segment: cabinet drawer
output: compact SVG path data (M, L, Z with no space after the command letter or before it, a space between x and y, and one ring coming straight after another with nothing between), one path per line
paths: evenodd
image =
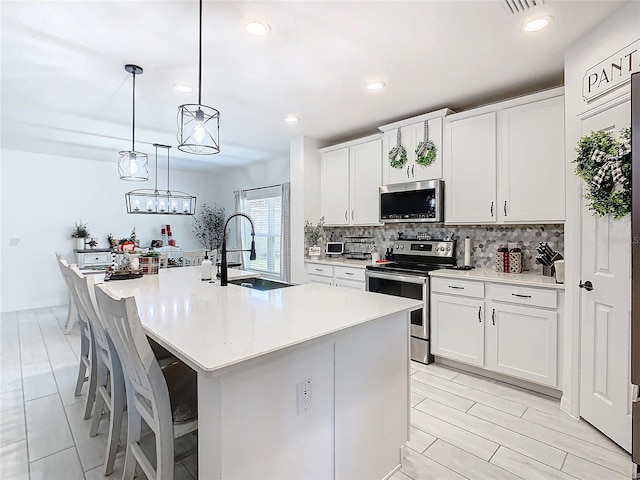
M99 253L91 254L87 253L79 254L83 256L82 263L85 265L107 265L111 263L111 255L108 251L103 253Z
M431 277L431 291L477 298L484 298L484 283L472 281L455 279L451 278Z
M307 282L310 283L317 283L329 285L333 285L333 279L334 278L325 276L309 274L307 276Z
M333 266L323 265L324 264L306 263L306 270L308 274L322 276L326 276L333 277Z
M335 266L335 277L364 282L365 280L365 269L361 268L349 267Z
M557 308L557 291L549 289L541 289L509 285L493 284L490 287L490 296L492 300L512 303L550 308Z

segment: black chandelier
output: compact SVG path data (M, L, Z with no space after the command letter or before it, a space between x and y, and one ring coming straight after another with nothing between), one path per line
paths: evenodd
M130 151L119 151L120 156L118 162L118 167L120 179L130 181L147 181L149 176L148 167L148 158L147 154L141 152L135 151L135 83L136 75L141 75L143 72L143 68L132 64L128 64L124 67L127 72L132 73L133 79L132 136L132 147Z
M155 190L145 189L134 190L125 194L127 213L134 214L152 214L175 215L194 215L196 207L196 197L184 192L174 191L170 191L170 186L169 151L171 146L159 144L153 144L155 148L155 166L156 170L155 177ZM159 147L167 149L167 190L159 193L157 184L158 174L157 160Z
M202 17L203 1L200 0L199 29L199 69L198 92L198 104L186 104L179 106L177 119L178 127L177 137L179 150L190 154L207 155L220 153L219 134L219 128L220 112L216 109L202 104L201 100L202 80Z

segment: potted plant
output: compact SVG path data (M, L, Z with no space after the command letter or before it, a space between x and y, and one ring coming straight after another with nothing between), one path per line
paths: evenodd
M71 233L71 237L76 239L76 250L84 250L85 246L85 239L90 236L86 223L84 223L80 220L79 222L76 222L74 227Z
M224 231L224 225L226 218L224 207L219 207L215 204L211 207L204 203L198 217L194 217L193 233L203 247L207 250L212 251L221 248ZM214 264L216 259L213 259Z
M320 218L320 219L317 225L315 226L307 220L305 223L305 234L307 241L308 247L308 252L310 257L319 257L321 253L321 249L318 245L319 240L321 235L323 231L324 220L324 216Z

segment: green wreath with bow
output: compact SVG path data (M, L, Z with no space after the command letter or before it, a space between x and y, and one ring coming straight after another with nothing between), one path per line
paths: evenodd
M398 128L397 133L397 138L396 147L394 147L388 152L389 163L392 168L400 169L404 167L407 162L407 155L406 150L401 144L401 130L402 129Z
M576 164L575 174L586 182L585 198L588 202L587 207L598 216L613 215L615 219L620 219L631 212L631 188L629 179L631 174L631 151L630 142L631 138L630 127L620 130L620 139L616 140L612 132L603 130L591 133L581 138L576 147L577 158L572 162Z
M435 161L437 154L437 149L434 143L429 140L428 120L424 120L424 141L420 142L415 149L416 159L415 161L418 165L425 166L425 167L430 165Z

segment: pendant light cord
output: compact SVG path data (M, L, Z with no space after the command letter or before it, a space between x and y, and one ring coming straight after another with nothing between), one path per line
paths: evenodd
M201 97L201 89L202 67L202 18L203 4L203 0L200 0L199 23L199 81L198 104L202 106Z
M158 192L157 187L157 183L158 169L157 165L158 157L157 159L158 151L157 153L158 147L158 145L157 144L153 145L155 146L155 193L157 194Z
M133 100L132 102L133 106L133 112L132 133L132 151L135 151L135 81L136 79L135 68L132 73L133 75L133 96L132 94Z

